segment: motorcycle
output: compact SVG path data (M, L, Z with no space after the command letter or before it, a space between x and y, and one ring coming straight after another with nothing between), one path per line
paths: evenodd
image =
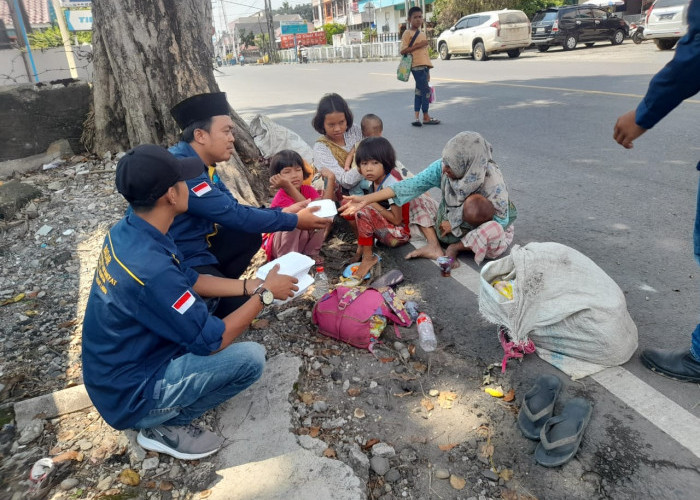
M635 44L639 44L645 40L643 32L644 32L644 24L640 23L639 24L633 23L630 26L629 36Z

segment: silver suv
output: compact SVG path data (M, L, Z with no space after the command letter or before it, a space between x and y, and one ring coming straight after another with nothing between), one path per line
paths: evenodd
M521 10L509 10L505 9L500 11L492 11L473 14L463 17L451 28L442 32L438 39L438 49L441 59L447 60L454 54L472 55L475 60L479 61L486 60L489 55L502 52L506 52L511 59L519 56L522 50L531 44L530 29L530 23L526 15Z
M678 40L687 32L687 9L691 0L656 0L646 14L646 22L643 34L645 39L653 39L655 43L660 50L669 50L673 48Z

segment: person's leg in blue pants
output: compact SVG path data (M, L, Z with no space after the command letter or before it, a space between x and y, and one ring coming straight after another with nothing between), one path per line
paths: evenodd
M414 78L416 87L415 88L414 105L415 119L418 124L421 110L423 114L423 122L429 122L431 119L429 115L429 106L430 92L431 94L429 83L429 67L420 67L411 70Z
M645 349L641 355L642 362L652 370L675 379L683 381L700 382L700 324L698 324L692 335L690 349L673 350L657 349ZM699 183L696 207L696 216L693 235L695 260L700 266L700 185Z
M159 394L153 394L157 400L156 407L137 423L136 428L149 428L161 425L178 426L187 424L207 411L223 403L248 387L261 377L265 362L265 349L262 345L252 342L237 342L214 354L207 356L198 356L191 354L186 354L171 361L162 379L156 384Z

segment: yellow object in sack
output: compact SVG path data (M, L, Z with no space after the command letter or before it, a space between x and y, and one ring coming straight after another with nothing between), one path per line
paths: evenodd
M492 283L493 287L502 295L512 301L514 297L513 290L513 285L512 281L503 281L497 280Z

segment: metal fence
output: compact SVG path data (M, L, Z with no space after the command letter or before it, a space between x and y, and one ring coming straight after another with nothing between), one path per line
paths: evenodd
M400 56L399 51L400 41L392 41L390 42L364 43L333 47L334 46L318 46L308 47L304 49L308 62L322 62L342 60L354 60L375 59L396 58ZM287 49L278 51L280 62L292 63L298 62L296 49Z

